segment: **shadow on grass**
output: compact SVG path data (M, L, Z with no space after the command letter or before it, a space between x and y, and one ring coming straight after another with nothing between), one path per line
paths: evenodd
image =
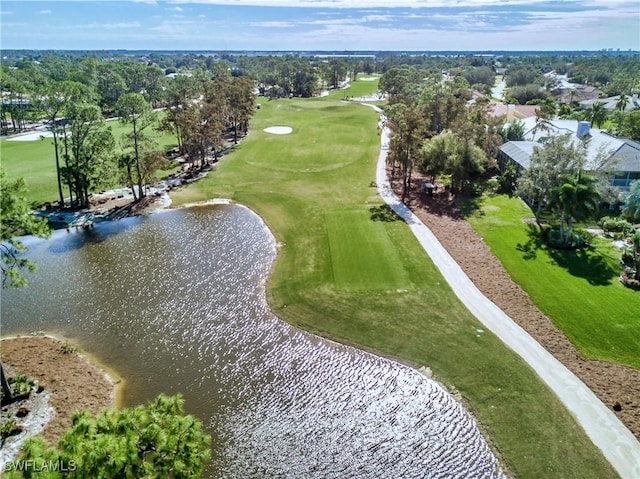
M459 196L455 202L459 209L460 214L463 218L467 218L471 216L477 212L481 215L484 214L480 208L480 197Z
M384 205L376 206L369 208L371 215L371 220L374 221L392 222L397 221L402 221L402 219L389 205L385 204Z
M515 246L517 250L523 253L523 259L528 260L533 260L537 258L537 251L543 248L544 244L541 238L540 230L536 226L532 224L527 224L528 228L527 233L528 238L527 242L523 244L519 243Z
M612 284L612 280L617 279L619 274L619 269L615 260L606 257L596 248L592 246L570 250L553 249L545 245L541 237L540 230L534 224L529 224L527 234L529 238L525 244L518 243L516 249L523 253L523 260L533 260L537 258L538 251L546 250L556 265L566 270L571 275L587 280L591 285L604 286Z
M611 284L613 279L618 277L619 271L609 262L593 247L589 246L584 248L573 250L562 250L548 249L550 255L557 265L567 270L571 275L585 279L592 285L605 286Z

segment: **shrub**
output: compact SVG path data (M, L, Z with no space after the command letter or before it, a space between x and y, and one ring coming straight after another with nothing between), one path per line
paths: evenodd
M554 249L570 250L582 248L588 245L593 236L589 233L581 230L574 230L567 239L567 237L563 238L561 229L558 227L550 227L542 229L542 241L548 246Z
M599 224L602 228L605 233L621 233L625 235L632 233L633 229L633 225L624 219L620 218L613 218L606 216L599 221Z

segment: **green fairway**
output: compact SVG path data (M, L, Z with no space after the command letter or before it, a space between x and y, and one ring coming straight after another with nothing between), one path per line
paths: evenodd
M24 178L28 189L27 202L38 205L47 202L52 202L58 200L57 180L55 162L55 152L52 138L48 137L30 141L13 141L9 139L0 139L0 165L6 171L7 179L12 180L20 177ZM161 148L169 148L177 144L175 136L149 129L149 136L157 141ZM130 131L131 127L116 120L106 122L111 129L117 144L119 145L124 134ZM63 160L60 157L61 165Z
M395 289L409 287L408 278L384 223L380 222L372 224L369 211L333 211L325 213L325 217L335 288L351 290L387 290L391 287Z
M470 410L511 474L525 478L557 477L596 478L617 476L555 396L540 382L534 372L492 335L462 306L403 221L380 222L372 220L369 208L382 204L373 186L380 139L377 129L378 115L369 107L328 97L324 98L264 101L252 121L249 136L219 163L215 171L207 177L171 194L175 205L225 196L254 209L265 221L279 242L278 254L269 279L267 293L270 306L279 317L306 330L417 366L429 366L438 380L455 392ZM272 135L262 131L268 126L289 126L294 130L288 135Z
M14 180L20 177L24 178L28 189L28 201L37 205L48 201L54 201L58 198L57 181L53 141L50 137L31 141L12 141L4 139L0 140L0 154L1 158L0 165L5 170L8 180Z
M560 251L547 248L539 243L531 232L535 227L525 224L523 220L534 216L530 209L519 199L502 196L484 197L479 212L468 218L473 227L489 246L511 276L530 296L535 303L567 336L582 354L588 358L619 362L636 368L640 367L640 294L621 285L618 279L620 271L619 259L620 253L605 239L596 239L591 248L574 251Z

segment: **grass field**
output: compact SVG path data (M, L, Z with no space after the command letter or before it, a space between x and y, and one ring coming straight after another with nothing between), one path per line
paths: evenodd
M522 219L535 216L520 199L503 196L483 197L479 211L468 218L469 222L500 260L510 275L530 296L535 303L571 341L585 357L618 362L640 368L640 295L620 284L618 278L620 271L619 259L620 253L605 239L596 239L591 248L575 251L560 251L546 248L538 242Z
M0 150L1 160L0 165L5 170L8 181L20 177L24 178L29 191L28 198L29 203L37 205L58 200L58 195L55 162L55 152L52 138L44 138L33 141L13 141L6 139L0 140ZM176 140L174 136L150 130L150 137L154 138L163 149L176 145ZM111 128L117 144L120 142L124 134L130 131L130 126L124 125L115 120L107 122L107 126Z
M474 415L511 474L524 478L556 477L597 478L617 476L563 406L526 365L491 334L477 331L483 328L459 302L404 223L371 221L369 208L382 203L372 185L380 139L377 133L377 115L372 109L353 103L341 102L331 97L320 99L264 101L251 123L251 133L234 151L222 159L213 175L171 194L176 205L223 196L247 205L261 215L281 245L268 282L268 300L275 315L304 329L416 366L430 366L438 380L457 393ZM292 126L291 135L269 135L262 130L273 125Z

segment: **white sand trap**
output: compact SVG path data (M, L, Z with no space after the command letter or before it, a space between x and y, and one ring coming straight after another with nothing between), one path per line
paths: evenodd
M288 134L292 133L292 129L291 127L283 126L273 126L264 129L265 132L273 134L282 135Z
M25 134L6 139L8 141L35 141L41 139L41 137L52 137L53 133L49 131L39 131Z

